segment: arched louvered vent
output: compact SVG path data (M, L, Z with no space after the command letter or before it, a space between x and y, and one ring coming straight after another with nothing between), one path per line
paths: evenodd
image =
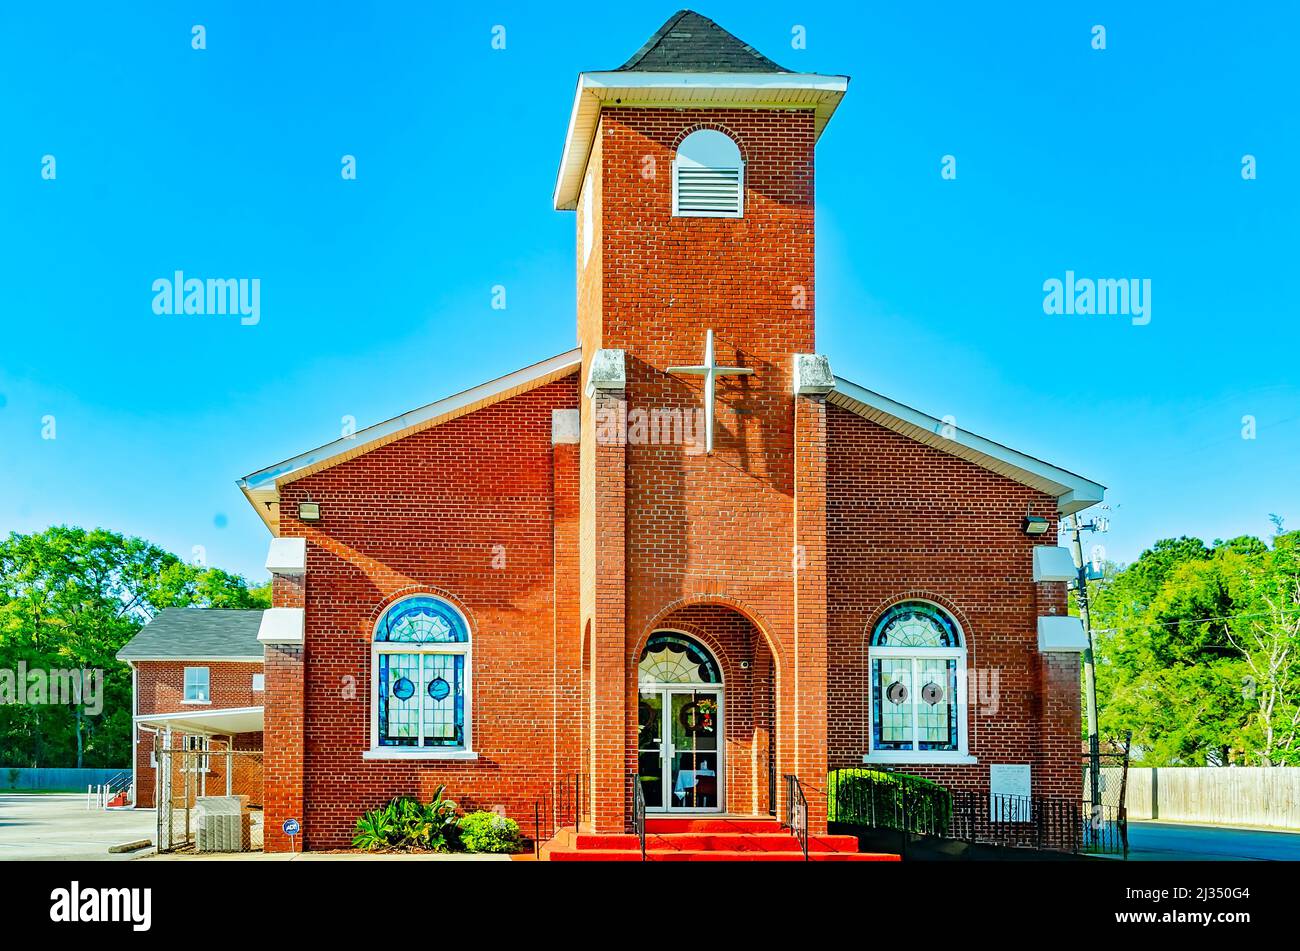
M737 144L725 134L714 130L699 130L686 137L680 145L673 166L673 215L690 217L742 217L744 202L744 164Z

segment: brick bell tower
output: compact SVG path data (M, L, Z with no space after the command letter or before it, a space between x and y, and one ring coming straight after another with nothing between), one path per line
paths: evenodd
M820 788L826 775L826 395L834 380L815 347L814 154L817 141L847 88L847 77L789 72L699 14L684 10L671 17L629 61L615 70L580 74L554 200L557 208L577 211L578 338L583 352L580 456L583 761L591 797L584 810L596 832L622 832L629 820L633 774L637 773L638 659L649 635L675 610L702 607L743 617L771 662L774 799L761 804L783 816L787 774ZM824 798L809 794L809 827L824 832ZM742 812L760 800L758 779L740 777L754 793L742 805L727 801L727 812ZM749 699L729 691L728 708L742 712ZM749 670L748 657L728 658L727 669Z

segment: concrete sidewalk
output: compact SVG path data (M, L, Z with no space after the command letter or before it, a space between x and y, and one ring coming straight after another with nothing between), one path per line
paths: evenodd
M153 810L118 810L86 809L85 794L37 794L18 792L0 794L0 861L41 860L130 860L148 852L148 849L126 854L109 854L108 847L142 839L154 840L156 836L156 818Z

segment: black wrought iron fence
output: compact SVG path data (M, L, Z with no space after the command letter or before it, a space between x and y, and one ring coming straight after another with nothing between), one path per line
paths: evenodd
M832 823L872 830L896 830L904 836L929 836L983 845L1073 853L1127 854L1123 809L1109 806L1092 807L1091 803L1071 799L994 794L984 790L950 790L920 777L869 769L835 770L828 778L828 820Z

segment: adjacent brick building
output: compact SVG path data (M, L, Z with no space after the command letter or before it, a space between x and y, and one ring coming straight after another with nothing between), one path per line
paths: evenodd
M276 601L259 621L265 656L266 848L285 849L281 820L301 818L307 848L346 846L358 816L398 795L428 796L442 784L466 808L496 808L527 818L537 800L579 780L583 827L606 833L627 829L638 785L651 812L780 815L795 776L807 795L809 827L824 831L827 771L878 762L960 788L989 788L991 766L1015 767L1034 794L1078 798L1078 627L1064 616L1069 554L1039 543L1055 536L1056 520L1102 499L1101 485L979 437L834 375L816 343L814 147L848 87L846 77L789 73L696 13L678 13L620 70L581 74L553 201L577 212L577 348L245 477L240 486L275 537L269 561Z
M263 648L257 638L262 611L192 609L168 609L161 612L116 655L133 669L133 776L134 804L140 808L156 806L158 748L209 752L189 759L200 768L193 784L195 792L217 795L229 788L260 806L262 789L259 761L254 757L239 757L237 763L219 754L225 749L254 750L262 749Z

